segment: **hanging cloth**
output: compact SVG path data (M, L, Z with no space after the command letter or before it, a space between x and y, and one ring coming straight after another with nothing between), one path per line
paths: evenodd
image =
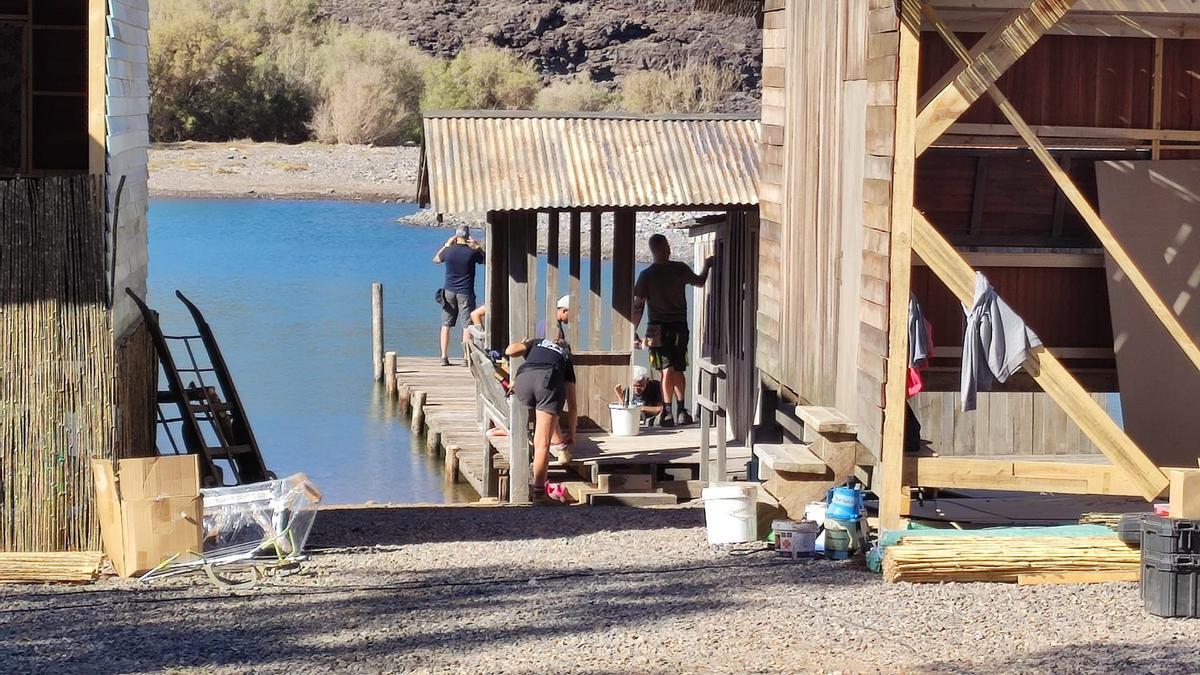
M925 319L919 302L914 294L910 294L910 298L908 310L908 357L906 381L906 397L910 398L923 390L924 386L919 370L928 365L928 360L933 356L934 350L932 335L932 325Z
M960 387L962 411L970 411L976 409L976 393L989 391L994 380L1003 383L1024 364L1032 350L1042 346L1042 342L1023 320L996 292L982 273L977 272L973 306L967 313L967 325L963 345Z

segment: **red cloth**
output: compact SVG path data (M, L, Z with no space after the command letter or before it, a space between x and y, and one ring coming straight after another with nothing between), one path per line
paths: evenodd
M906 398L910 398L921 392L924 387L922 378L918 369L911 367L907 369L906 392Z

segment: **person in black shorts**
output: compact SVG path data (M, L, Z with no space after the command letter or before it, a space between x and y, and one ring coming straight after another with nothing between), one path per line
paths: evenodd
M442 366L449 366L448 352L450 331L461 320L463 324L463 343L469 340L468 328L471 324L471 314L476 308L476 265L485 264L485 255L483 247L471 237L469 227L464 225L457 228L455 235L448 240L434 256L433 263L445 265L445 278L443 288L443 303L442 326L440 333L440 345Z
M535 427L533 438L534 458L532 480L534 501L548 500L567 501L565 490L559 485L548 485L547 480L551 447L557 444L569 457L569 448L573 444L577 423L576 378L568 342L562 339L533 339L510 344L504 353L509 357L525 355L525 360L516 373L513 386L513 394L520 403L534 411ZM567 417L565 434L560 428L559 419L565 410Z
M707 259L701 272L697 275L687 263L670 260L671 250L668 240L662 234L655 234L647 241L654 262L639 274L634 289L634 303L633 322L635 327L640 324L643 312L649 310L645 341L635 334L635 347L643 345L649 349L650 365L662 373L662 387L666 403L660 419L660 426L688 425L694 422L685 405L686 375L688 360L689 331L686 292L688 286L703 287L707 281L713 262L712 256Z

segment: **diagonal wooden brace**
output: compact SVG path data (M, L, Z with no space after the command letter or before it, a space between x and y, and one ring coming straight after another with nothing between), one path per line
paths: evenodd
M1045 349L1040 349L1029 357L1024 367L1041 387L1097 446L1115 467L1127 475L1140 494L1148 500L1156 499L1168 486L1169 481L1163 473L1090 396L1055 356ZM913 249L964 306L970 307L973 302L975 271L921 213L913 212Z
M992 85L986 90L998 107L1049 173L1059 188L1095 234L1107 252L1137 290L1152 311L1196 368L1200 371L1200 349L1168 305L1159 295L1100 217L1094 208L1038 138L1036 134L997 87ZM938 31L961 60L966 61L970 54L963 44L935 13L927 13Z
M917 120L916 151L918 156L929 147L1022 56L1049 30L1061 20L1077 0L1030 0L1028 7L1010 12L999 25L980 39L957 66L949 71L930 91L921 105ZM931 5L926 4L922 10L933 21L940 22Z

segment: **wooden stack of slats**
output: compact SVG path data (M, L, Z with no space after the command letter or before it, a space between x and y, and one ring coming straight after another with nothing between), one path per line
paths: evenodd
M1075 572L1126 572L1138 570L1140 565L1139 551L1131 548L1114 537L1040 537L910 536L887 548L884 556L883 573L886 581L931 582L1018 582L1020 577Z
M94 581L99 577L102 553L95 551L86 552L39 552L0 553L0 583L81 583Z

